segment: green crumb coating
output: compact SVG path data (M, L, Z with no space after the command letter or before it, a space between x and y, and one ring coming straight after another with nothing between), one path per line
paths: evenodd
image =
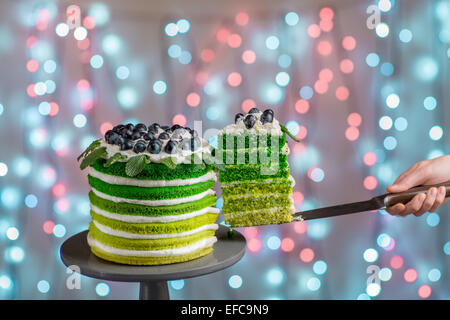
M138 234L165 234L178 233L196 229L204 225L210 224L214 224L218 216L216 213L207 213L189 219L165 223L133 223L125 222L108 218L96 213L92 209L91 214L92 219L103 225L111 228L112 229Z
M226 150L220 149L215 152L222 155L222 163L226 165L232 164L258 164L285 163L287 162L288 156L279 152L273 154L271 150L266 148L262 151L257 148L253 149L244 149Z
M257 197L255 196L247 197L225 196L223 197L224 201L222 212L224 215L227 213L239 212L255 210L276 207L290 207L292 204L292 200L289 194L278 194L274 195L270 195Z
M161 163L150 163L145 165L144 169L140 173L133 177L134 179L147 180L168 180L183 179L196 178L204 175L213 170L213 165L183 164L179 164L174 168L172 169ZM103 167L107 160L103 159L99 159L90 166L96 170L103 173L111 175L129 178L125 170L126 162L117 162L108 167Z
M225 166L225 170L219 171L219 180L221 183L228 182L241 181L254 180L261 181L266 179L279 178L288 178L290 175L290 170L289 166L287 162L281 163L277 166L273 166L255 165L252 164L248 165L229 165Z
M272 224L276 224L287 223L292 222L292 218L293 210L289 207L285 208L277 208L276 212L266 210L264 210L268 212L255 211L251 211L245 212L241 215L226 214L224 213L225 222L230 225L234 227L240 227L261 225Z
M140 257L126 256L118 255L106 252L97 247L93 246L91 249L92 253L98 257L105 260L110 261L121 264L134 265L160 265L176 263L184 262L196 259L206 255L212 252L213 248L211 245L211 247L203 248L187 254L170 256L160 257Z
M215 181L211 180L206 181L190 185L157 187L144 187L110 184L92 176L88 175L89 185L99 191L106 194L118 197L130 199L147 200L153 200L172 199L186 197L199 194L213 188Z
M97 228L92 221L89 225L90 236L94 239L108 246L121 249L134 250L159 250L176 248L190 245L204 238L208 238L214 236L216 230L207 230L190 235L181 237L164 238L156 239L130 239L111 235L104 233Z
M90 202L97 207L103 210L113 213L127 215L155 216L176 215L197 211L209 207L214 207L217 200L216 195L208 195L199 200L172 205L160 206L149 206L137 204L125 203L124 202L118 203L101 198L91 191L89 195Z
M222 195L225 197L234 195L245 194L250 194L259 195L275 193L282 194L292 194L292 183L290 180L278 181L272 181L272 179L268 179L268 181L249 182L235 183L229 185L223 184L221 185Z
M245 135L239 134L235 135L235 134L230 135L224 134L222 135L218 135L218 148L221 149L234 149L232 150L243 148L268 147L272 147L272 135L268 134L269 135L264 135L246 134ZM284 146L286 142L286 138L284 134L279 136L274 136L275 141L278 137L278 141L279 151ZM230 139L232 145L227 145L227 139ZM266 137L266 141L261 140L264 136ZM238 140L239 136L241 140ZM238 147L238 141L240 145Z

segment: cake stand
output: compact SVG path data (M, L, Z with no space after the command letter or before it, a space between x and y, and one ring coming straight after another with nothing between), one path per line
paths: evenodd
M79 233L66 240L62 245L60 249L60 255L63 262L66 266L76 265L79 269L81 274L90 277L105 280L124 282L140 282L139 295L139 300L161 300L170 299L167 281L196 277L222 270L238 262L245 255L246 241L244 236L235 230L233 230L233 236L229 238L228 233L229 228L219 225L216 235L218 241L214 244L214 248L213 252L203 257L187 262L156 266L136 266L113 263L99 258L92 253L87 242L87 230Z

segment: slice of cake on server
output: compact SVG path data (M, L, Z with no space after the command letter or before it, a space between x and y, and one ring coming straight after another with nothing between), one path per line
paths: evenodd
M213 187L217 178L213 166L205 164L201 158L203 154L210 153L211 149L207 142L199 137L196 131L177 125L170 127L154 123L148 127L143 124L118 125L106 133L103 139L95 141L82 155L81 169L89 167L88 179L91 189L89 194L92 220L89 226L88 242L94 254L103 259L123 264L144 265L159 265L186 261L198 258L211 252L216 241L215 232L219 226L215 223L219 210L215 208L216 196Z
M215 151L216 161L222 161L222 168L219 172L219 178L224 202L222 211L226 223L234 227L286 223L292 221L292 215L295 211L292 193L292 189L295 183L290 173L289 165L287 160L289 151L285 135L287 131L274 117L274 111L268 108L263 112L256 108L252 108L247 115L239 113L235 116L235 124L228 125L218 133L218 146Z

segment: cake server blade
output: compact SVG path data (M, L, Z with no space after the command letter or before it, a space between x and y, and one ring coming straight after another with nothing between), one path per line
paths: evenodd
M446 197L450 197L450 181L440 184L419 186L400 193L389 193L378 196L366 201L357 202L338 205L300 212L293 214L293 221L300 221L325 218L350 214L375 210L381 209L392 206L398 203L406 204L408 202L416 195L420 193L426 193L430 188L443 186L446 187Z

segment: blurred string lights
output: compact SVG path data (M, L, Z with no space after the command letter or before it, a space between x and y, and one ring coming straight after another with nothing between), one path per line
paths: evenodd
M282 107L292 115L285 127L302 142L291 146L293 170L296 175L305 174L307 182L296 186L293 195L297 210L307 210L318 206L307 185L326 181L328 169L320 167L320 155L318 147L309 142L309 134L314 125L307 117L315 108L315 99L328 94L338 102L351 103L355 89L346 82L358 71L372 73L383 80L391 80L398 76L398 66L381 50L365 52L354 34L342 34L337 29L339 13L337 8L324 7L309 15L299 11L284 11L277 19L282 28L261 33L253 32L252 16L245 11L236 12L231 23L222 24L214 33L207 47L196 50L185 39L196 37L187 18L173 19L160 28L167 45L160 49L168 59L169 67L181 73L190 72L195 83L183 95L184 109L176 109L182 113L170 114L172 123L186 124L192 111L198 112L213 124L222 125L227 118L229 103L226 96L238 96L241 111L248 112L252 107L263 104ZM50 250L56 251L62 239L74 232L72 212L86 218L89 213L89 205L84 193L76 195L57 163L71 158L100 134L104 134L113 124L103 120L94 127L93 112L98 107L92 73L111 67L118 88L112 93L124 114L142 105L143 92L132 81L134 71L123 53L128 40L103 28L111 23L109 6L103 3L94 3L87 6L80 26L72 29L64 20L64 10L51 1L30 13L26 20L29 34L25 41L28 56L25 66L30 80L24 88L31 105L24 108L24 124L27 128L28 154L16 154L12 159L0 159L0 179L7 181L0 189L1 210L11 213L0 219L0 229L5 263L10 266L23 263L28 257L21 221L13 215L24 207L40 212L39 232L52 240ZM380 92L379 117L373 121L378 125L378 146L366 147L362 134L366 122L372 121L360 111L351 110L347 115L343 137L356 147L355 157L365 173L360 186L370 191L380 190L394 179L392 166L387 159L401 147L401 138L409 129L413 114L406 111L406 95L392 82L385 83ZM313 294L320 298L327 289L328 276L333 264L323 253L318 243L330 234L331 221L297 222L279 229L243 228L250 260L264 254L281 255L286 261L293 258L301 273L297 284L303 298ZM406 256L396 247L400 232L383 230L383 224L372 236L372 246L363 249L356 260L366 265L379 264L381 284L366 284L366 274L362 274L359 287L345 296L360 299L383 297L383 283L401 278L404 283L396 282L396 286L415 285L415 294L407 297L429 298L446 271L436 263L420 269L413 257ZM80 63L86 73L72 84L74 100L67 101L60 95L63 64L57 51L61 42L74 41L79 51ZM335 55L339 62L322 66L308 82L298 80L294 67L303 56L287 43L285 34L304 34L303 43L309 43L313 54L320 60ZM430 142L429 159L443 154L442 142L445 132L438 115L443 106L436 92L427 92L416 104L437 121L425 133ZM426 53L417 56L411 66L412 75L422 84L432 84L442 72L437 57ZM399 32L387 22L380 22L372 32L381 41L392 41L400 48L413 45L417 37L410 26L400 26ZM273 288L290 283L288 268L270 263L257 277ZM448 1L439 1L433 8L440 25L438 39L444 45L450 44L450 5ZM224 282L231 290L245 290L255 279L237 266ZM172 95L174 88L167 74L148 79L148 86L155 97ZM35 281L36 294L51 294L63 279L43 273ZM3 264L0 273L0 289L12 294L18 274ZM381 0L375 2L386 18L401 1ZM36 174L36 188L9 182L12 176L29 179L32 171ZM106 282L96 282L92 291L98 297L107 297L112 291ZM234 67L225 71L215 69L224 55L237 57ZM256 72L246 67L276 66L270 77L258 79ZM426 214L424 222L428 228L440 228L440 214ZM183 280L170 281L170 289L181 294L189 283ZM31 153L51 151L53 156L44 162L33 161ZM52 119L68 120L67 130L52 129ZM244 91L250 80L259 82L256 94L251 95ZM440 249L443 256L450 256L450 242L445 242ZM377 216L383 222L391 219L382 209ZM0 118L8 107L0 98ZM358 52L361 61L355 60L352 52ZM216 205L220 208L224 200L220 198ZM450 59L450 48L443 51Z

